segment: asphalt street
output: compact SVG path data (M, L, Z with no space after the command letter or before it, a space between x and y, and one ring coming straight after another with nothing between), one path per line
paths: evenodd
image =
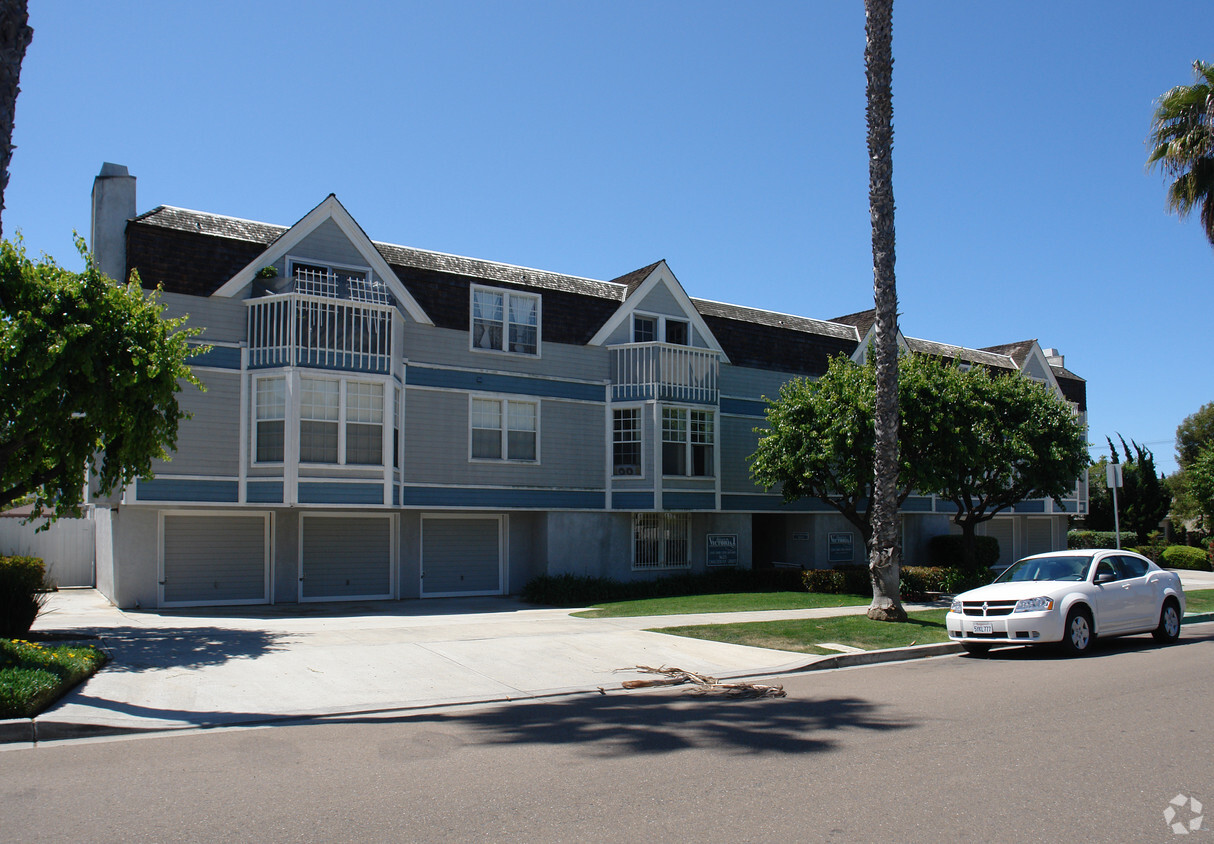
M297 726L234 728L151 737L48 743L0 751L0 837L7 841L498 841L868 841L1175 841L1164 812L1172 807L1172 823L1196 821L1193 799L1214 810L1214 729L1209 712L1214 673L1214 622L1186 626L1180 644L1160 648L1147 636L1100 643L1092 657L1068 661L1044 650L1006 649L985 660L957 656L782 677L788 698L749 700L698 699L676 690L595 694L491 706L449 708L383 718L348 716ZM1183 840L1214 840L1213 816Z

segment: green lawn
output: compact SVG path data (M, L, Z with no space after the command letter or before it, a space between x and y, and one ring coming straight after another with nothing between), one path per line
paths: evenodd
M944 620L947 609L911 613L906 623L876 622L863 615L824 618L714 625L703 625L662 628L656 632L751 646L812 654L837 653L817 646L821 643L832 643L872 650L948 641Z
M44 710L77 684L89 677L107 661L107 657L95 647L70 645L51 647L35 642L13 639L0 639L0 718L32 717Z
M1193 613L1214 611L1214 589L1186 591L1185 595L1186 601L1186 611Z
M845 606L867 606L871 601L871 596L849 595L833 595L802 592L759 592L698 595L668 598L645 599L604 604L595 609L573 614L578 617L590 618L625 617L698 613L800 609Z

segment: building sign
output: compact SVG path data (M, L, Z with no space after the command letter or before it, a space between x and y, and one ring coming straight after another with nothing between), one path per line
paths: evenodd
M793 541L810 541L810 534L807 532L797 532L792 534Z
M853 562L853 544L854 534L850 532L831 532L829 536L828 560L833 563L838 562Z
M707 534L707 566L737 566L738 560L737 534Z

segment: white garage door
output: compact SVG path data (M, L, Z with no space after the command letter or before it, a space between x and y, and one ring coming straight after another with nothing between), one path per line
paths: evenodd
M366 599L387 599L392 597L392 518L388 516L325 516L303 515L301 519L301 570L300 601Z
M268 532L269 514L233 515L186 515L165 513L162 517L161 531L160 604L164 606L255 604L268 602L269 574Z
M1002 565L1009 565L1015 561L1015 550L1013 546L1013 521L1009 518L997 518L986 522L986 535L994 537L999 541L999 554L998 563Z
M1057 550L1054 546L1053 537L1053 518L1026 518L1022 524L1022 549L1021 556L1025 556Z
M422 578L421 593L423 597L438 597L464 595L503 595L503 573L504 565L503 542L504 527L502 517L480 518L423 517L422 522Z

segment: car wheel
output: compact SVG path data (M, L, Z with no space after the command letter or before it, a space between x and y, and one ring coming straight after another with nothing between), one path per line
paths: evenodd
M1084 608L1076 607L1068 613L1064 628L1064 636L1061 644L1064 652L1069 656L1081 656L1090 650L1094 640L1091 618L1088 612Z
M972 643L963 643L963 647L968 654L977 657L984 657L988 656L990 649L990 645L986 644Z
M1179 638L1181 621L1178 603L1173 599L1168 599L1163 605L1158 626L1153 632L1154 639L1160 643L1169 644L1174 643Z

